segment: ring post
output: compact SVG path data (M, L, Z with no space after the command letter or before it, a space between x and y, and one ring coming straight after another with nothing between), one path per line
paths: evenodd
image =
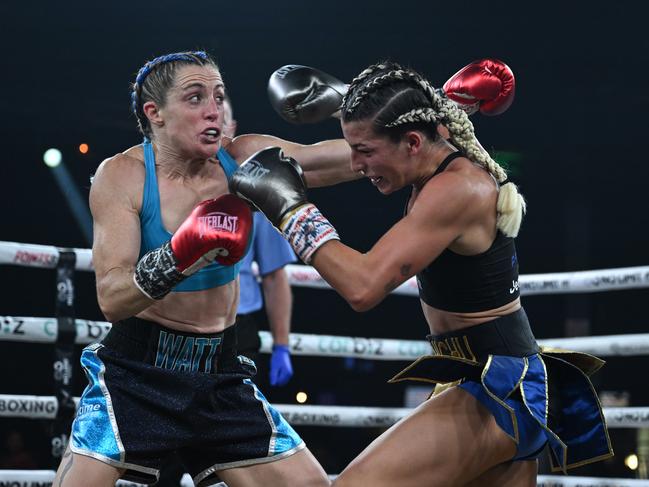
M52 461L56 469L67 446L68 436L75 411L75 405L72 388L73 382L73 373L74 345L76 337L76 332L74 306L74 271L76 260L76 253L71 250L61 250L57 265L56 280L57 289L56 306L56 316L58 328L57 338L54 347L53 377L56 397L58 401L58 407L55 418L52 424L51 449Z

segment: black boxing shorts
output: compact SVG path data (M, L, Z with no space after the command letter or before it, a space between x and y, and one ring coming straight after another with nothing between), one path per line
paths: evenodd
M303 441L277 410L272 407L252 381L256 371L253 361L236 354L236 334L233 326L218 334L194 334L179 332L142 319L132 318L115 324L102 343L92 344L84 349L80 360L89 382L81 397L73 424L70 445L72 452L91 457L125 471L123 478L142 483L153 483L157 480L162 462L172 450L177 453L197 485L211 485L215 471L273 461L296 453L305 447Z

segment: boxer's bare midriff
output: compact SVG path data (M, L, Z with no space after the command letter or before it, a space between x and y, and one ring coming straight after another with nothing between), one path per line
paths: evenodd
M512 313L521 308L520 297L501 307L473 313L462 313L445 311L434 308L421 301L423 312L432 334L436 335L446 333L481 324Z
M238 304L239 286L238 278L224 285L205 290L190 292L172 292L161 301L155 303L137 315L140 318L153 321L171 329L193 333L218 333L234 323Z

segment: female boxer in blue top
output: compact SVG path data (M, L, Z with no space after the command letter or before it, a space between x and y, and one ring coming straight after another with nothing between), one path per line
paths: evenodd
M91 187L90 203L94 221L93 261L96 272L98 300L102 311L114 327L103 342L86 348L81 359L90 383L83 394L73 426L70 443L56 475L54 486L110 486L120 477L148 483L155 482L164 457L176 450L197 485L211 485L215 472L231 486L328 486L328 477L296 433L267 401L252 381L255 363L237 356L234 328L238 299L238 260L243 256L250 238L250 212L247 204L228 193L227 180L237 164L264 147L277 144L312 167L314 183L334 164L348 173L349 180L358 177L348 169L350 150L342 140L304 146L261 135L243 135L234 140L222 136L224 84L217 65L203 52L183 52L162 56L147 63L140 71L133 86L132 105L145 141L101 163Z

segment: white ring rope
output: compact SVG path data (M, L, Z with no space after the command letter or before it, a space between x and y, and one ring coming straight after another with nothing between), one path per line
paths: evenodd
M58 326L56 318L22 317L4 316L0 316L0 341L15 341L41 343L52 343L57 340L58 332ZM76 336L75 343L80 344L89 344L102 340L111 328L111 323L77 319L75 320L76 330Z
M76 255L75 269L79 270L88 271L94 270L92 264L92 255L90 249L66 248L35 244L27 244L15 242L0 241L0 264L10 264L22 266L49 268L55 268L58 262L61 251L73 251Z
M290 333L290 351L293 355L339 357L350 357L380 360L413 360L432 351L429 343L423 340L408 340L322 335ZM538 341L541 346L562 348L602 356L616 356L649 355L649 334L612 335L587 337L542 339ZM0 341L14 341L48 343L56 342L58 326L55 318L0 316ZM75 320L77 335L76 344L87 344L99 341L110 331L111 323L78 319ZM264 353L271 353L273 341L272 336L268 331L260 331L259 335L262 343L260 351Z
M571 293L601 292L606 291L649 287L649 266L632 267L558 273L520 275L518 283L512 283L513 287L518 286L522 295L539 295ZM290 282L292 286L330 289L329 285L313 267L298 265L288 265L286 267ZM418 297L418 285L414 276L391 292L394 294L405 295Z
M522 295L595 292L649 287L649 266L575 272L521 275L518 284ZM409 360L430 352L428 342L421 341L297 334L291 334L291 351L296 355L355 357L388 360ZM410 408L381 408L277 404L277 408L292 425L355 427L388 427L409 413ZM539 340L540 345L565 348L602 356L619 355L649 355L649 334L634 334ZM90 249L71 249L40 245L0 241L0 263L45 268L55 268L61 251L73 251L76 255L75 269L92 272L92 255ZM35 342L56 342L58 329L56 318L0 317L0 340ZM0 394L0 417L55 418L59 403L55 396L33 396ZM539 487L614 487L649 486L649 481L643 480L538 475ZM641 428L649 426L649 408L603 408L609 428ZM9 487L54 481L54 471L42 470L27 471L15 470L0 470L0 485ZM300 287L331 288L311 266L288 265L289 284ZM100 340L110 329L110 323L76 319L76 343L85 344ZM417 280L412 278L393 291L394 294L418 296ZM273 343L269 333L261 331L262 346L260 351L269 352ZM180 486L187 487L193 485L189 474L184 474ZM123 487L136 487L142 484L120 480L116 485Z
M537 487L645 487L649 486L649 481L645 480L614 478L604 478L540 475L537 478ZM43 484L48 485L54 480L55 472L51 470L0 470L0 486L13 487L21 487L29 485L36 485ZM189 474L184 474L180 482L181 487L193 487L194 485ZM137 483L120 480L116 484L117 487L139 487L145 485ZM227 487L225 483L219 483L213 487ZM333 479L336 476L329 476Z
M413 410L409 408L393 408L371 407L274 404L290 424L302 426L351 427L388 427L404 417ZM0 417L16 417L34 419L55 419L58 407L58 401L55 396L44 396L0 394ZM642 428L649 427L649 407L613 407L604 409L604 414L609 428ZM74 397L76 404L80 398Z
M518 282L511 285L519 287L522 295L533 295L567 293L601 292L606 291L649 287L649 266L557 273L521 275ZM91 249L66 249L50 246L0 241L0 264L9 264L34 267L55 268L59 258L59 252L63 250L76 252L77 260L75 266L76 270L93 271ZM299 265L286 265L290 285L301 287L322 288L330 288L329 284L325 282L313 267ZM411 278L393 291L394 294L418 296L417 280Z

